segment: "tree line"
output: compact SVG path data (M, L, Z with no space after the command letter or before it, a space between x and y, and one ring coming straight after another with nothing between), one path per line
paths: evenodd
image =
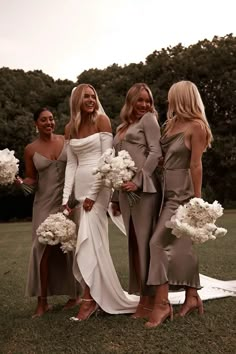
M235 142L236 120L236 38L231 33L223 37L214 37L211 41L204 39L195 44L185 47L181 44L155 51L146 57L145 62L133 63L123 66L114 64L104 69L89 69L80 74L75 82L68 80L56 80L39 70L25 72L21 70L12 70L6 67L0 68L0 149L8 148L15 151L15 155L20 161L20 173L22 177L24 173L23 153L25 145L32 141L36 136L35 128L32 117L35 110L41 106L48 106L54 114L57 125L56 132L63 134L65 124L69 121L69 99L72 88L80 83L90 83L96 88L103 107L111 120L114 133L120 122L119 115L127 91L134 83L144 82L149 85L153 93L156 108L159 114L160 124L166 120L167 94L171 84L180 80L192 80L198 87L205 105L206 114L214 136L214 141L211 148L204 155L203 162L204 174L203 183L204 197L211 201L216 199L226 207L236 207L236 191L234 187L236 180L236 146ZM32 197L24 198L21 192L13 186L0 187L0 220L8 220L14 218L24 218L31 215Z

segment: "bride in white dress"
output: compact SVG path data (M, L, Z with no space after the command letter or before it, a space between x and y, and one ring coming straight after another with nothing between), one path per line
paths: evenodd
M69 124L66 129L70 136L67 154L67 162L63 195L63 204L65 206L74 187L75 198L80 202L80 215L77 244L75 254L73 269L74 276L83 288L84 292L82 302L77 316L70 319L80 321L88 319L99 307L106 312L112 314L131 313L135 312L140 297L132 295L128 295L122 288L116 273L109 250L107 209L110 199L111 190L101 185L101 183L93 173L99 158L107 148L111 148L113 140L110 121L106 115L98 113L100 104L95 90L91 85L81 84L72 91L70 104L71 112L71 119Z

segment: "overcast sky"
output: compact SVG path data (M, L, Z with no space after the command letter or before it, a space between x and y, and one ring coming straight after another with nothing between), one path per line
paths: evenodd
M236 34L236 0L109 0L0 0L0 67L9 67L13 69L34 70L41 70L55 79L60 78L76 81L76 77L85 70L92 68L105 68L115 63L122 65L126 64L144 62L146 57L154 51L181 43L186 46L207 38L211 41L214 35L223 36L230 33Z

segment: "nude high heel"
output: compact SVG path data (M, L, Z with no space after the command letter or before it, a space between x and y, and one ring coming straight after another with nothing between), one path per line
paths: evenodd
M70 318L71 321L77 321L81 322L87 320L93 315L97 315L97 313L99 306L96 302L95 305L95 307L90 311L89 311L85 317L79 317L80 311L79 312L77 316L77 317L71 317ZM81 305L83 305L83 303L90 302L95 302L94 299L81 299Z
M204 312L203 303L201 299L198 294L196 295L192 295L190 296L196 299L196 304L188 307L186 299L185 302L181 307L180 311L178 312L177 316L182 317L184 317L189 314L195 310L198 310L199 315L203 315Z
M135 313L131 315L131 318L135 319L144 318L148 318L150 314L152 311L152 309L150 308L148 308L141 304L138 304L138 306Z
M156 303L154 304L154 308L150 317L149 321L145 323L145 327L150 329L153 328L154 328L160 325L168 318L170 318L171 321L173 321L173 310L172 306L167 299L163 299L160 303ZM166 306L170 307L168 312L165 311L165 312L162 310L166 309ZM162 313L164 312L164 314L161 314L162 311Z

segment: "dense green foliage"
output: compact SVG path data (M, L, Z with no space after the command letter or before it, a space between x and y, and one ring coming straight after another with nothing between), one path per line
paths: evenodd
M36 136L32 119L32 113L40 106L47 106L51 108L55 115L57 122L57 132L63 133L64 126L69 119L69 98L72 87L79 83L91 83L97 90L101 101L106 112L111 119L114 132L119 122L119 113L124 101L125 95L130 86L137 82L144 82L149 85L153 93L156 107L159 113L161 123L165 121L167 92L170 87L174 82L184 79L193 81L198 87L202 96L206 109L206 113L214 135L214 142L212 147L204 156L204 179L203 184L205 193L210 202L214 197L228 207L236 205L236 191L234 187L236 180L236 146L235 142L236 120L236 38L231 34L224 37L214 37L212 41L203 40L186 48L181 45L155 51L147 57L144 63L132 63L123 67L114 64L103 70L95 69L86 70L79 76L76 83L66 80L54 80L49 76L40 71L11 70L7 68L0 69L0 149L7 147L16 151L16 155L21 161L21 175L24 169L23 158L24 146ZM15 195L15 188L10 187L1 192L4 196L4 202L8 203L7 195L11 194ZM0 208L0 215L5 215L6 211L2 213ZM9 216L18 216L13 213Z

